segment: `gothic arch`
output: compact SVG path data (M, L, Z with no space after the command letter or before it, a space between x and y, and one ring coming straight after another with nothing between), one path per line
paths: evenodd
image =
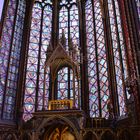
M131 131L128 129L122 129L118 134L118 139L121 140L133 140L133 136Z
M96 133L92 131L87 131L83 136L83 140L89 140L89 137L91 139L92 137L92 140L98 140L98 137Z
M73 129L76 139L79 140L80 136L81 138L80 134L77 129L79 128L75 128L77 127L72 123L74 122L72 122L68 119L64 117L57 115L57 117L55 116L51 117L47 119L44 119L41 124L37 130L39 132L40 132L42 128L46 127L50 121L52 121L56 119L60 119L60 120L65 122L66 123Z
M114 135L113 131L109 130L107 130L101 134L101 140L114 140L115 138L115 133Z

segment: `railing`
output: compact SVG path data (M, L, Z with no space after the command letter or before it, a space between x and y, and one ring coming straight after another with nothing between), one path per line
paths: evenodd
M65 100L55 100L49 101L49 110L59 110L72 109L73 107L73 100L69 100L67 99Z
M109 121L110 121L112 120L107 120L104 118L100 117L97 117L93 118L87 118L86 121L86 125L87 127L98 128L104 127L108 126Z

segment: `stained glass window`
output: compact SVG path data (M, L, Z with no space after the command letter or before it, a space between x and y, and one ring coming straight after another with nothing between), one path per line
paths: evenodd
M110 19L110 24L112 39L112 44L114 56L114 63L115 67L116 81L118 95L118 99L119 107L120 116L125 114L125 92L124 81L126 78L128 74L127 73L127 66L126 61L125 46L123 37L123 33L122 31L120 15L118 3L117 1L108 0L109 15ZM113 7L114 5L115 9Z
M59 32L60 36L59 34L60 38L62 34L62 30L64 30L66 39L67 39L67 47L69 46L68 42L69 42L71 38L72 40L74 44L74 45L78 47L79 45L79 19L78 8L76 2L74 0L72 1L68 1L62 0L60 4L59 20ZM69 50L69 48L66 49Z
M84 2L73 0L60 0L54 3L53 0L35 0L32 11L31 19L30 32L28 40L26 56L25 75L25 81L23 81L25 90L24 91L23 110L24 108L23 119L26 121L32 117L32 112L43 110L43 96L45 101L45 109L48 109L49 92L51 89L51 80L50 69L47 70L46 75L46 85L45 98L43 94L44 72L44 64L47 56L46 52L50 42L52 33L58 27L56 34L60 40L62 36L62 31L65 35L66 41L66 50L69 55L72 48L72 46L78 55L75 59L79 64L79 71L83 71L80 67L81 64L80 59L80 55L84 60L85 58L88 66L88 80L89 102L90 117L100 117L109 118L109 113L108 104L110 100L114 99L116 106L115 111L119 116L126 115L126 110L125 101L127 97L125 83L128 75L125 42L123 34L119 5L117 0L110 0L104 1L106 8L102 5L102 0L85 0L85 7L84 11L79 14L80 9L77 9L82 5L77 5ZM0 58L0 116L5 119L14 119L14 113L19 74L19 69L23 34L23 30L26 6L25 0L9 0L6 6L7 13L4 19L1 37ZM74 99L74 82L75 84L75 100L76 98L75 107L79 106L79 100L80 96L79 92L80 80L79 82L76 76L74 80L74 73L70 67L62 67L57 74L55 88L55 98L60 100L63 99ZM83 49L87 49L87 56L84 58L80 52ZM135 0L137 5L139 16L140 4L139 0ZM4 1L2 0L0 6L0 19L1 17L1 13ZM83 48L80 47L80 41ZM105 13L107 17L103 17ZM86 39L86 43L82 42ZM84 81L84 76L81 76ZM79 19L80 17L86 19ZM54 36L52 40L56 39ZM113 88L111 83L113 81ZM80 22L85 24L79 24ZM81 37L84 40L80 40Z
M0 49L0 94L0 113L3 113L3 115L2 115L4 119L13 119L14 110L15 104L16 93L19 67L20 54L22 37L23 29L24 22L25 10L26 5L24 0L20 0L18 5L17 6L17 1L13 0L10 0L8 6L7 15L5 18L4 25L2 33L2 41L1 39L2 45ZM16 12L16 7L18 7L17 10ZM15 20L15 16L16 14L16 18Z
M106 51L104 34L104 30L102 16L100 2L99 0L94 0L93 5L94 5L94 9L92 8L92 4L90 0L86 2L86 24L87 40L88 60L88 70L89 78L88 76L89 82L89 92L90 112L90 116L93 117L108 117L107 103L109 98L108 72Z
M64 68L62 69L58 72L58 81L57 79L58 85L58 90L57 99L61 99L61 100L70 98L68 96L68 68Z
M78 107L78 98L79 100L78 90L79 86L78 88L78 80L76 76L74 81L73 80L73 73L72 69L68 68L69 67L65 67L63 68L58 71L57 82L57 99L63 100L64 99L74 99L74 87L73 89L74 85L72 84L75 84L75 94L76 92L75 99L75 107ZM70 79L67 78L69 78L68 75L70 75ZM70 71L70 74L67 73ZM70 85L70 89L68 88ZM72 82L76 82L74 83Z
M25 87L24 106L24 112L23 119L25 120L29 120L31 117L32 115L30 114L36 110L41 110L42 108L43 102L42 98L43 96L43 91L44 71L44 63L46 59L46 51L50 41L51 36L52 20L52 4L50 0L46 0L42 2L41 3L37 1L36 1L33 7L32 14L30 34L29 45L28 56L27 61L26 76ZM49 70L46 75L46 86L45 103L45 107L47 110L49 91Z
M66 0L62 0L60 3L59 21L59 36L61 39L63 29L65 34L66 40L66 51L70 51L70 43L71 39L76 50L79 51L78 49L79 47L79 16L77 4L75 0L68 1ZM69 68L65 68L59 72L58 75L58 97L62 99L68 97L69 95L69 98L73 96L73 92L72 81L73 73ZM76 107L78 103L78 82L79 81L75 82L76 88L75 86L76 94ZM64 84L64 80L66 85L64 86L63 91L60 85ZM79 62L80 61L79 58L81 56L78 56L76 60Z
M68 9L64 6L63 6L60 11L59 18L59 28L60 38L62 35L62 30L64 29L66 40L67 38L66 45L67 49L66 47L67 51L68 51Z
M101 7L101 2L98 0L94 0L93 3L89 0L86 3L86 22L87 42L88 58L89 88L90 113L91 117L103 117L108 118L109 116L108 103L111 99L110 93L109 90L109 74L107 61L109 61L109 59L106 48L107 48L106 43L104 32L103 17L103 7ZM115 77L117 89L116 94L117 92L117 97L119 108L119 114L120 116L125 115L125 101L126 95L125 86L124 82L128 74L127 71L127 66L125 50L125 46L121 24L120 14L119 9L118 2L113 0L108 0L107 5L108 3L110 26L112 41L113 58L114 62L114 68L111 69L115 69Z

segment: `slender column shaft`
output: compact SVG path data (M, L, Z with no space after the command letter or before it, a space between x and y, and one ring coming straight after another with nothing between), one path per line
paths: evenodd
M45 65L44 72L44 77L43 90L43 106L42 110L45 110L45 99L46 87L46 67Z
M73 107L75 107L75 70L73 70Z

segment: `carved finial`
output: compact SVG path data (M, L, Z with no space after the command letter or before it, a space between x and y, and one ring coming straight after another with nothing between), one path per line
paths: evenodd
M62 35L60 41L63 46L66 47L66 41L65 32L63 28L62 30Z
M125 83L126 89L130 95L132 92L131 85L131 81L129 77L128 76L125 80Z
M46 59L48 59L51 55L53 51L53 46L52 48L51 39L47 49L46 54Z
M78 62L79 60L80 50L78 46L79 45L75 45L76 52L76 56L78 58L76 58Z
M74 43L73 45L72 38L70 36L69 43L69 50L72 51L73 49Z
M109 119L112 119L114 115L113 114L113 107L111 99L108 99L107 104L107 109L109 113Z
M48 51L51 52L53 51L53 49L52 45L51 40L50 40L48 48Z

